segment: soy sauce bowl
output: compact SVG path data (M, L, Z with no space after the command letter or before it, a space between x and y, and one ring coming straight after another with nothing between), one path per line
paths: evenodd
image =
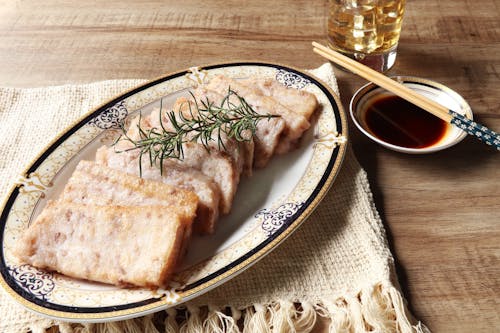
M389 99L395 95L372 83L369 83L361 87L353 96L350 102L350 114L355 125L362 133L375 142L389 149L403 153L416 154L424 154L439 151L457 144L467 136L465 132L453 125L442 122L443 127L435 126L439 133L427 132L434 140L427 144L406 144L405 140L399 140L394 139L393 133L383 133L382 128L387 130L403 128L404 121L408 124L410 112L420 111L427 117L426 111L401 108L396 118L390 118L385 114L387 110L381 109L377 111L382 115L378 124L374 122L373 117L368 118L369 112L373 112L373 104L383 105L378 102L384 99ZM394 76L392 78L420 94L425 96L454 111L466 116L470 119L474 118L469 104L457 93L444 85L427 79L409 76ZM424 131L430 127L423 127L422 133L412 132L410 137L415 138L414 142L425 142ZM406 110L408 119L404 118ZM374 125L384 125L385 127L379 127ZM431 119L435 125L435 119Z

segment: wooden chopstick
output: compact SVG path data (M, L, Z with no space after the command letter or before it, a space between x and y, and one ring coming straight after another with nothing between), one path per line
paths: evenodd
M413 90L382 74L358 62L332 50L326 46L325 46L313 41L312 45L314 46L313 51L322 56L364 78L387 90L404 99L429 112L447 122L450 123L453 117L447 108L419 94Z
M500 152L500 135L488 128L469 119L465 116L447 108L432 100L421 95L404 85L372 69L329 48L316 42L313 42L313 51L322 56L352 72L364 78L427 111L447 122L457 127L487 144L494 147Z

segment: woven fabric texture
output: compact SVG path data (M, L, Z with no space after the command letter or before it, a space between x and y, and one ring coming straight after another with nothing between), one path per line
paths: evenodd
M280 302L295 302L312 305L316 312L335 320L334 305L336 299L348 299L350 294L361 301L360 291L379 286L393 288L397 284L393 272L393 258L388 247L383 225L373 203L366 175L350 150L340 172L331 189L317 209L301 227L270 254L246 271L230 281L190 302L188 308L203 306L216 309L225 306L240 309L262 305L276 304ZM119 80L86 84L26 89L0 88L0 195L3 200L9 188L24 169L55 136L81 116L110 98L145 81L143 80ZM0 294L0 332L40 331L57 323L26 311L14 301L2 290ZM326 64L312 72L338 92L337 84L330 64ZM398 323L395 330L404 331L405 324ZM397 315L397 305L392 303L395 315ZM68 331L72 325L61 325ZM350 323L351 331L355 325ZM378 324L370 324L373 328Z

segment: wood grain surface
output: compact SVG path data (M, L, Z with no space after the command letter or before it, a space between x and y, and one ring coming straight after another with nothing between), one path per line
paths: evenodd
M327 2L301 0L211 1L115 1L12 1L0 0L0 86L28 87L127 78L153 78L169 72L200 64L245 59L278 62L304 68L316 67L325 61L311 52L311 41L325 41ZM398 274L413 313L434 332L492 332L500 328L500 154L470 137L451 149L429 155L413 156L392 152L370 142L357 131L351 123L350 132L355 153L368 173L376 202L389 234L392 250L398 261ZM461 94L470 104L477 120L500 132L500 3L496 0L408 0L396 65L389 74L404 74L429 78L447 85ZM339 69L337 76L345 109L355 90L366 82Z

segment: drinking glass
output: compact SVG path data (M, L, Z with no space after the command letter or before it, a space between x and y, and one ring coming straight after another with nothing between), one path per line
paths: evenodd
M389 70L394 64L396 57L406 0L329 0L328 37L329 47L374 69L383 72Z

